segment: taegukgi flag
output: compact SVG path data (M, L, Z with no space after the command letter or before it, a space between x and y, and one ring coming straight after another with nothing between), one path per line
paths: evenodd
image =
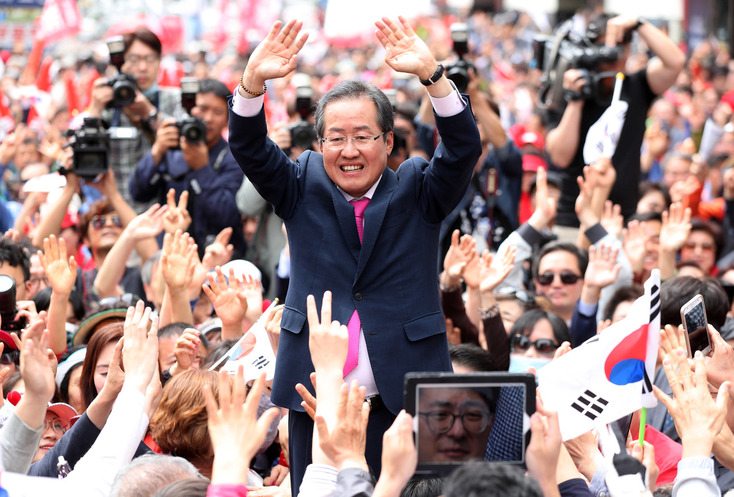
M645 284L645 293L633 303L627 316L573 350L552 362L538 371L539 387L545 406L558 412L561 432L564 441L578 436L599 425L610 423L643 407L653 407L658 404L652 392L652 380L654 376L659 340L660 318L660 283L659 270L655 269Z

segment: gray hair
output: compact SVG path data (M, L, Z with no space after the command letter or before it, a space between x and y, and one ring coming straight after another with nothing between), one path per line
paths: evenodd
M383 132L393 131L394 122L394 112L389 100L385 94L378 88L372 84L367 82L356 80L348 80L339 83L335 86L318 101L317 107L314 115L315 123L314 127L317 135L320 138L324 136L325 121L324 116L326 107L331 103L343 100L350 100L362 98L368 98L377 106L377 123Z
M110 497L151 497L161 489L172 483L183 479L201 476L195 466L184 458L157 454L147 454L134 459L117 474L111 488Z
M150 258L146 260L141 269L141 277L142 283L149 286L152 280L153 266L159 262L162 253L161 249L156 252Z

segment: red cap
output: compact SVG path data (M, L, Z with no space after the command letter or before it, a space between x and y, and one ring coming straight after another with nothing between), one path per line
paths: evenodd
M531 145L535 146L539 150L543 150L544 146L544 140L543 136L536 132L532 131L525 131L517 136L515 140L517 146L521 148L526 145Z
M74 226L78 226L79 222L79 218L77 213L70 210L67 210L61 225L61 230Z
M547 163L541 156L530 153L527 153L522 156L523 159L522 164L524 172L536 172L541 165L543 168L547 169Z
M722 96L721 101L722 102L729 104L733 109L734 107L734 90L731 90L727 92Z

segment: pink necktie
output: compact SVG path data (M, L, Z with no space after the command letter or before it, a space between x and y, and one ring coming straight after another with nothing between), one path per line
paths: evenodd
M356 309L355 309L347 325L349 336L348 354L343 371L344 377L358 365L359 337L361 326L361 322ZM363 198L359 200L355 200L350 202L354 207L355 215L355 220L359 237L361 243L363 238L364 224L364 212L370 202L370 198Z

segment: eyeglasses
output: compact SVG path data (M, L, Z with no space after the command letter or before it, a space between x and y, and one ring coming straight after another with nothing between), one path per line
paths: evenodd
M476 410L470 410L457 415L452 412L446 411L441 411L419 412L419 415L425 419L428 427L431 431L437 434L442 434L451 430L457 418L460 418L463 427L466 432L474 434L483 432L489 424L491 417L490 413L486 411Z
M578 282L582 277L582 276L574 273L570 271L563 271L559 273L549 272L537 275L537 282L541 285L546 286L552 284L556 275L560 276L561 282L565 285L572 285Z
M44 276L42 277L38 277L30 278L30 282L32 286L37 286L41 284L42 282L45 286L49 286L49 282L48 277Z
M690 250L694 250L699 247L701 250L706 252L713 251L715 248L714 244L708 243L700 243L688 242L683 245L683 248Z
M150 54L143 56L135 54L130 54L125 57L125 61L131 64L136 65L140 63L143 59L147 64L151 64L159 60L158 54Z
M542 338L534 341L531 341L527 336L516 334L511 339L511 348L513 352L524 353L532 346L534 347L538 354L549 356L553 354L558 347L554 340L546 338Z
M367 135L358 135L351 137L338 136L321 138L321 142L327 149L334 150L340 150L346 147L348 140L352 143L355 148L362 150L369 148L377 139L383 136L387 132L383 132L375 136Z
M120 218L117 214L110 214L106 215L96 215L91 219L92 224L95 229L100 230L104 226L105 226L110 220L115 227L122 227L122 222Z
M70 427L70 424L61 420L60 418L54 418L53 420L49 420L48 417L45 421L45 429L50 429L60 436L62 436L67 432Z

